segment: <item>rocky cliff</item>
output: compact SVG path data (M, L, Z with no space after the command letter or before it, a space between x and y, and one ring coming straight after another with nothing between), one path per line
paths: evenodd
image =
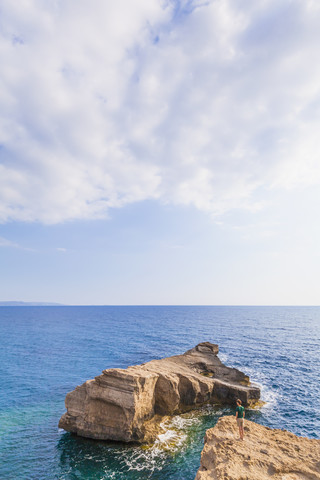
M201 465L195 480L313 480L320 479L320 440L313 440L296 436L284 430L274 430L245 420L245 437L243 442L238 439L238 428L235 421L235 417L221 417L216 426L206 432L205 443L201 457Z
M245 405L255 403L260 397L260 389L250 385L249 378L237 369L225 367L218 357L218 346L205 341L183 354L122 369L108 369L95 379L89 380L68 394L65 401L67 412L60 418L59 427L82 436L91 438L129 442L148 442L155 438L160 420L163 416L181 413L201 406L207 403L217 403L234 404L236 398L240 398Z

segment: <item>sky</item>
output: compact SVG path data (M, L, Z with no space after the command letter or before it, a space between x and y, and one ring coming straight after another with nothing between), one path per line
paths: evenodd
M0 301L53 302L84 305L171 305L319 305L320 239L320 1L314 0L92 0L0 0Z

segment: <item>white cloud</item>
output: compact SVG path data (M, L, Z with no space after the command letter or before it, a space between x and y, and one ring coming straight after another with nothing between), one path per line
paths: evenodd
M319 157L317 143L320 119L320 66L318 61L320 40L320 12L316 1L273 0L240 2L233 0L191 1L179 3L159 0L77 1L21 1L18 6L8 0L1 3L0 56L2 75L0 93L0 221L16 220L55 223L76 218L101 218L107 215L108 209L151 198L168 203L191 205L216 215L234 208L259 208L255 192L262 189L303 187L320 182Z

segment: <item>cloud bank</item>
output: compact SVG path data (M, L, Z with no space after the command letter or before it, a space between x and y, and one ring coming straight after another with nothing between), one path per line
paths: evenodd
M2 0L0 8L0 59L1 63L0 110L0 222L17 221L56 223L74 219L104 218L110 209L149 199L180 205L192 205L217 217L235 208L258 209L273 189L305 188L320 182L318 137L320 124L320 65L318 61L320 45L320 6L317 0L272 0L239 2L235 0L174 0L60 1L21 0L18 5L8 0Z

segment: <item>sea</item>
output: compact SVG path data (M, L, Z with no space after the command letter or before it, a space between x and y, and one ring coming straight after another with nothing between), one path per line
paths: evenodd
M67 393L88 379L94 378L107 368L124 367L182 353L203 341L218 343L220 350L219 357L225 364L243 370L261 389L261 398L265 403L254 409L248 409L245 414L248 419L273 428L285 429L301 436L320 439L320 307L170 306L59 306L39 307L0 307L0 480L193 480L199 467L204 435L207 429L213 427L221 416L234 414L234 408L217 405L205 405L201 410L177 416L163 423L163 431L152 446L146 447L135 445L92 440L75 436L58 428L59 419L65 411L64 399Z

